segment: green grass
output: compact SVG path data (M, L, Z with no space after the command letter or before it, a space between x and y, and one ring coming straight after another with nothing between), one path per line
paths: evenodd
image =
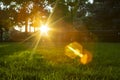
M33 45L32 47L32 43L22 43L22 44L12 42L14 43L0 43L0 80L119 80L120 76L120 43L98 43L94 44L88 43L83 44L84 47L90 51L93 55L93 59L91 63L84 65L79 63L77 59L71 60L73 59L68 58L64 53L65 44L54 45L44 44L39 44L37 48L35 49Z

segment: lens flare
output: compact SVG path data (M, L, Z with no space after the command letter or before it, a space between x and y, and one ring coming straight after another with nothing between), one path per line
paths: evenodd
M48 33L49 29L50 30L48 26L44 25L43 24L40 28L40 32L43 34L44 33Z
M90 52L85 49L84 49L83 53L83 57L80 58L80 62L83 64L87 64L87 63L91 62L92 58L92 56Z
M82 45L78 44L80 43L74 42L72 43L71 43L65 47L65 54L69 57L73 59L77 57L77 56L81 57L84 56L80 53L82 53L82 49L83 49Z
M75 49L69 46L68 47L69 49L74 52L74 54L80 57L83 57L83 54L81 54L79 49Z
M65 47L65 55L66 55L72 59L75 59L76 57L80 57L80 61L82 64L86 64L90 62L92 60L92 56L90 52L85 49L83 49L82 45L76 42L72 42L74 43L71 43Z

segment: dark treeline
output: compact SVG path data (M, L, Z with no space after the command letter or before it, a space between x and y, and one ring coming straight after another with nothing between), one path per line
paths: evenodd
M4 32L8 32L11 27L18 26L20 27L25 26L25 31L27 35L28 30L28 26L31 26L35 28L40 26L41 25L40 21L42 21L44 23L48 22L47 23L51 26L49 27L56 28L59 34L60 28L60 27L66 29L65 31L60 34L62 35L68 35L68 37L70 33L76 33L77 40L78 39L80 39L80 35L83 34L87 34L90 36L87 38L95 38L96 41L96 37L98 41L102 41L119 42L120 40L120 16L120 11L119 13L120 7L120 1L118 0L93 0L92 4L89 0L14 0L1 0L0 3L0 39L1 41L4 33ZM47 7L49 6L54 9L53 10L52 13ZM87 32L82 29L80 29L84 27L85 27L87 31ZM72 25L72 27L68 27L66 24ZM68 28L70 28L69 32L68 33ZM76 29L75 31L73 30Z

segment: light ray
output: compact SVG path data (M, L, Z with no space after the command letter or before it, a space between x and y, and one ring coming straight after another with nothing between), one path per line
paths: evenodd
M34 37L39 33L33 33L33 34L25 39L20 43L22 43L28 40L33 37Z
M53 8L53 12L50 14L46 22L46 24L49 24L50 18L51 20L52 14L53 14L55 9L57 6L57 4L59 0L56 0L55 4Z
M38 37L38 39L36 39L34 49L33 47L32 54L30 55L30 59L32 59L32 58L35 53L40 41L41 37L42 36Z
M73 54L80 56L78 57L83 57L83 54L80 53L79 49L75 49L69 46L67 47L75 53Z

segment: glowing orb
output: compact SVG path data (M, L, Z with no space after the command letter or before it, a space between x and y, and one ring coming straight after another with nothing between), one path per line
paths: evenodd
M77 57L80 57L80 61L82 64L86 64L90 62L92 60L92 56L90 52L85 49L83 51L83 49L82 45L76 42L72 42L74 43L70 43L70 44L66 46L65 50L65 54L69 57L73 59Z
M49 29L50 30L48 26L44 25L43 24L40 28L40 32L43 33L48 33Z
M84 48L83 55L80 59L80 61L82 64L86 64L90 62L92 60L92 56L90 52L85 49Z

